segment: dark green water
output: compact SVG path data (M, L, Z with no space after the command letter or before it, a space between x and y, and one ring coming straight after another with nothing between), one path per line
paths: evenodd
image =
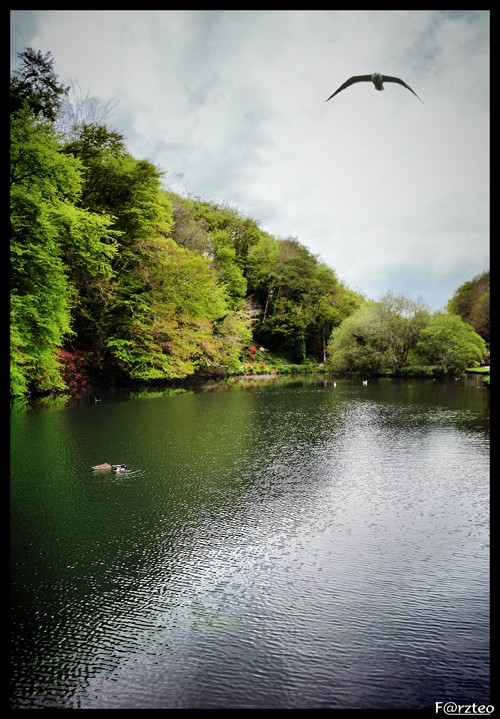
M336 387L316 379L296 382L255 380L227 388L152 398L102 397L102 402L13 413L11 424L11 575L12 579L11 706L15 708L416 708L442 701L489 704L489 392L473 378L456 381L337 381ZM103 462L128 464L126 474L93 473L90 466Z

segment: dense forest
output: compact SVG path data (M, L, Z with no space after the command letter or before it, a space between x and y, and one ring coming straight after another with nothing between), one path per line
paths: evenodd
M163 171L150 162L130 156L123 135L105 125L106 109L92 97L71 103L53 68L53 57L29 48L19 55L23 63L10 80L11 161L10 166L11 235L10 240L11 288L10 304L11 398L53 391L83 391L88 387L159 383L196 376L220 376L295 368L342 372L452 374L486 359L489 340L489 271L459 287L444 312L431 314L424 305L390 293L380 302L373 302L341 283L335 272L295 238L278 238L264 231L255 219L243 216L237 209L170 192L162 184Z

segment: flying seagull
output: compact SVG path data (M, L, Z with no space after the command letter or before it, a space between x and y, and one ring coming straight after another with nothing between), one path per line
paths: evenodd
M354 76L350 78L337 89L326 101L330 100L337 94L357 82L372 82L375 89L380 91L384 90L383 82L393 82L401 85L410 91L422 102L421 98L412 90L412 88L399 78L385 75L378 73L373 73L370 75L366 75Z

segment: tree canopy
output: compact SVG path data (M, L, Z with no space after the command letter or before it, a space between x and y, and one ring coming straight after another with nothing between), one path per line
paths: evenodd
M470 324L478 334L482 336L485 341L489 343L490 335L490 272L486 271L476 276L471 280L464 283L458 287L453 296L449 301L447 305L447 309L449 313L458 315L466 322Z
M28 48L17 56L22 60L20 69L14 71L10 83L10 108L11 114L16 112L25 107L29 108L35 117L54 122L63 98L67 93L69 88L62 85L58 82L58 77L53 68L54 62L51 52L44 53Z
M81 164L76 158L62 154L52 127L48 123L33 122L33 114L24 108L11 118L11 162L10 195L11 235L10 247L11 269L11 374L14 395L23 394L34 385L40 390L64 387L57 362L57 349L72 335L73 311L79 300L79 285L84 286L86 280L96 283L108 281L112 274L110 262L116 251L115 236L110 229L111 218L93 214L77 207L82 185Z
M78 358L79 371L95 384L169 381L200 373L220 375L241 371L243 357L254 357L256 344L298 363L326 363L332 371L400 372L418 355L447 372L477 358L485 348L475 331L489 336L489 273L462 286L449 303L453 319L431 318L426 306L389 294L379 303L371 302L342 283L334 271L294 237L277 238L262 230L257 221L226 205L178 195L161 187L164 172L148 160L133 158L121 133L106 127L95 103L68 108L67 89L58 82L51 55L28 49L20 55L23 65L11 77L10 250L11 272L11 397L67 388Z
M468 366L478 364L486 352L486 343L473 329L458 316L439 313L431 315L424 304L388 293L380 302L367 303L353 313L333 332L328 346L329 366L332 372L347 372L351 371L370 374L388 373L403 374L409 364L422 362L433 367L437 375L460 373Z
M475 332L472 326L466 323L457 315L451 315L443 313L436 313L428 324L422 331L416 347L419 353L432 365L436 365L441 373L446 374L459 372L470 366L477 366L486 353L486 344L483 338Z

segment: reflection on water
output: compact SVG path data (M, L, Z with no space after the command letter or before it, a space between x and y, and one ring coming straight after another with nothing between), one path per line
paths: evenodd
M103 398L100 403L14 414L11 433L12 579L13 589L12 706L16 708L381 708L434 707L434 701L489 703L488 489L489 469L488 391L469 382L391 381L325 383L316 381L253 380L220 389L122 401ZM127 473L92 473L91 466L103 462L128 464Z

